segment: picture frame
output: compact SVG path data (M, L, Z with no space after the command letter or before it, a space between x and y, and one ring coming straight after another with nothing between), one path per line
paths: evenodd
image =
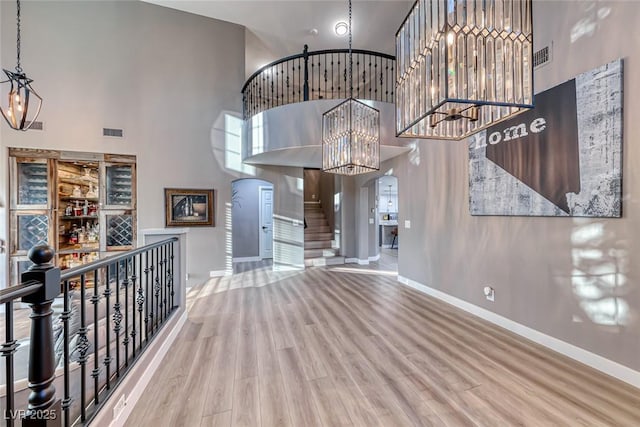
M215 227L214 209L215 201L215 190L211 189L189 189L165 188L165 223L166 227L192 227L199 226L204 227L208 226Z

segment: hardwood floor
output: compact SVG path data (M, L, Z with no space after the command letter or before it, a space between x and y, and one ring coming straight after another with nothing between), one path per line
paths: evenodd
M264 268L215 279L190 291L188 322L126 423L132 426L347 426L612 426L640 426L640 391L398 283L394 273L383 266L315 268L300 272L272 272Z

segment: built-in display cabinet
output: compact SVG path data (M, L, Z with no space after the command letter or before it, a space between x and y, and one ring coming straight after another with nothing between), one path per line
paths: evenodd
M11 235L10 250L12 283L18 283L20 274L32 264L27 257L28 250L35 245L45 243L53 247L56 252L56 263L63 269L71 268L107 256L111 251L128 250L135 246L136 230L136 156L11 148L9 152L10 172L10 219Z

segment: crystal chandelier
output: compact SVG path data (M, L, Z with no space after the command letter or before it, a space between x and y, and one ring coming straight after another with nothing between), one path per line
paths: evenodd
M441 139L461 139L533 106L532 17L532 0L418 0L396 34L397 81L396 86L396 132L398 136Z
M24 131L28 130L34 122L39 114L42 103L42 98L35 92L31 86L33 80L27 77L21 67L20 61L21 23L21 13L20 0L17 0L17 64L14 72L4 69L3 70L8 79L0 82L3 88L8 87L7 105L0 106L0 112L11 128Z
M345 175L354 175L379 170L380 130L379 111L353 98L352 57L352 33L351 29L352 13L351 0L349 0L349 23L348 27L349 43L349 64L348 73L350 88L350 98L323 114L322 159L322 171Z

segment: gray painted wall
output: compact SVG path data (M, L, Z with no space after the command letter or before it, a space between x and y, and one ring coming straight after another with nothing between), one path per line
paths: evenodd
M259 214L260 209L259 190L259 186L267 186L273 188L272 184L266 181L257 179L241 179L232 183L232 194L237 190L237 194L232 203L232 223L238 226L232 227L233 249L233 258L256 257L260 257L259 236L260 231Z
M383 164L380 173L391 171L399 178L400 218L399 274L410 279L497 313L524 325L634 369L640 371L640 341L637 336L640 325L640 144L640 122L633 117L640 108L640 74L636 72L640 61L640 7L634 2L535 1L534 6L535 50L553 42L553 61L535 72L536 91L542 91L584 72L621 57L625 60L624 68L623 219L507 217L478 217L469 215L468 152L467 142L419 141L412 152ZM495 288L495 303L484 299L483 288L487 284ZM359 187L371 178L360 177L355 185ZM411 220L411 229L404 229L404 220Z

